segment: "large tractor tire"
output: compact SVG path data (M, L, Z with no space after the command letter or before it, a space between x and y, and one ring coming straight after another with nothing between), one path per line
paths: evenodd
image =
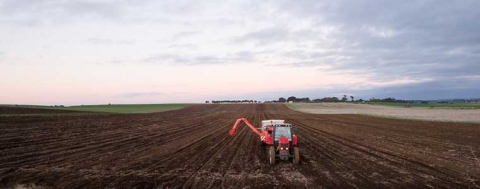
M293 164L299 164L300 158L299 151L298 147L293 147L294 158L293 159Z
M269 159L270 165L274 165L275 163L275 158L276 154L274 146L270 146L269 149Z

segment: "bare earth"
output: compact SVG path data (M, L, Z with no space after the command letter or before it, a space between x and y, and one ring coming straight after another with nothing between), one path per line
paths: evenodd
M99 114L43 113L16 115L19 109L9 108L13 114L0 116L0 188L183 188L260 188L264 189L341 188L395 189L400 188L480 188L480 124L468 123L437 122L395 119L349 114L309 114L291 110L283 104L199 104L167 112L144 114ZM299 137L300 164L294 166L291 162L278 160L274 166L269 164L267 146L263 145L258 136L246 126L239 127L234 137L228 134L235 120L243 116L257 126L264 119L283 119L294 126L293 132Z
M300 103L296 104L289 104L290 107L298 111L317 114L357 114L372 115L386 117L402 118L423 120L444 121L475 122L480 122L480 109L441 109L419 108L413 108L393 107L376 105L341 103L315 103L307 104Z

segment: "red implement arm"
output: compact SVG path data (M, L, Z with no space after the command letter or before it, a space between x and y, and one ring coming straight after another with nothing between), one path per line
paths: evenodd
M248 126L249 126L252 131L261 137L262 136L264 135L250 123L247 119L243 118L239 118L235 123L232 128L229 132L230 135L233 136L234 136L235 133L238 126L243 122Z

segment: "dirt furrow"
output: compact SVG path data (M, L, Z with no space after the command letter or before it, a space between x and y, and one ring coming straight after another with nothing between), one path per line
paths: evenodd
M425 121L399 120L356 115L317 115L292 111L282 104L211 104L189 106L182 109L160 113L128 115L85 115L79 116L63 115L47 116L33 115L0 117L0 188L21 184L59 188L289 188L480 188L480 163L477 158L480 154L480 125L465 123L445 123ZM300 165L294 165L288 161L279 161L274 165L269 165L266 148L249 128L242 125L234 137L229 136L228 132L237 118L245 117L258 127L263 119L284 119L293 125L293 132L299 137ZM16 109L11 112L31 112L24 109ZM3 112L10 111L4 108Z

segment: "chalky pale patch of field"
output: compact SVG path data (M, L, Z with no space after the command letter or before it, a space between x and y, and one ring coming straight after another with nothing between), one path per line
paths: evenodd
M289 108L302 112L318 114L360 114L387 117L410 119L441 121L475 122L480 122L480 109L440 109L420 107L410 108L385 106L366 104L340 103L297 103L293 104L288 104Z

